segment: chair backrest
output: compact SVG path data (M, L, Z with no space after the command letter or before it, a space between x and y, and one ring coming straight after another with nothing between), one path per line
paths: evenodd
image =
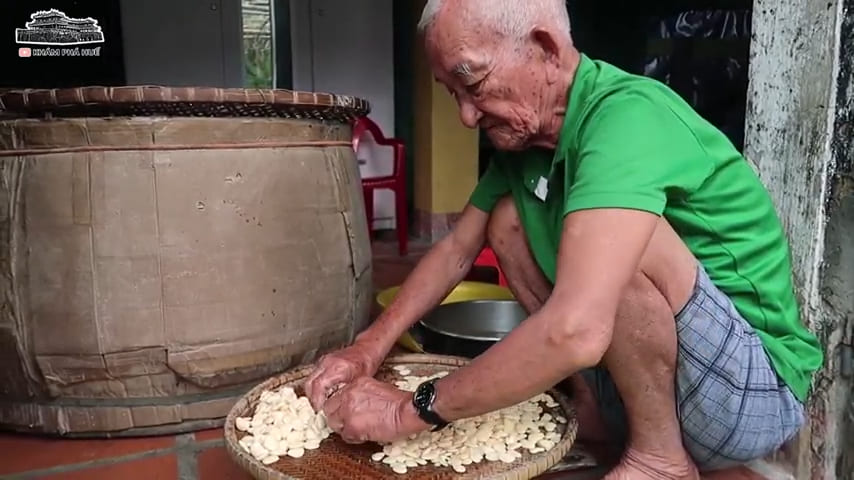
M366 116L356 118L352 130L352 149L357 153L359 148L360 142L365 133L369 132L377 145L384 146L391 146L395 148L394 156L393 175L403 175L405 167L405 148L403 142L398 139L386 137L382 132L379 126L372 120Z
M360 141L366 132L370 132L376 143L380 145L384 145L387 144L387 139L383 134L379 126L367 116L363 116L356 119L352 131L352 143L354 151L358 151Z

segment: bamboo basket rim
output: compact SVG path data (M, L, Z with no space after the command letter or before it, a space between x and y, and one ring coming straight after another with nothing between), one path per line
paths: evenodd
M252 389L240 398L229 411L223 427L226 449L233 460L254 478L260 480L302 480L262 464L239 445L235 423L236 418L251 412L263 391L278 388L287 384L299 384L311 371L314 365L302 365L282 374L270 378ZM454 478L465 479L498 480L524 480L533 478L546 472L567 455L575 442L578 426L575 410L565 394L555 389L551 389L546 392L554 398L566 419L566 429L560 441L549 451L536 454L528 462L515 464L509 471L504 463L504 470L491 474L482 470L458 474L449 469ZM414 364L441 365L456 368L466 365L471 360L461 357L414 353L390 355L383 363L383 367L398 364ZM403 480L408 478L409 473L397 476Z
M161 115L176 116L262 117L269 116L326 120L348 121L370 113L369 101L353 96L322 92L314 92L280 89L227 88L195 86L134 85L130 86L86 86L52 89L12 89L0 91L0 111L9 116L42 116L46 114L57 116L87 116L122 115L145 116Z

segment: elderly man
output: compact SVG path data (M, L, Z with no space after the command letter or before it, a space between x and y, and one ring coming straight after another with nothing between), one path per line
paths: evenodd
M580 438L623 439L626 453L609 478L696 479L699 471L723 469L767 455L791 438L802 424L812 374L824 361L818 342L801 323L792 284L788 246L771 200L751 167L724 136L663 84L591 59L574 49L564 0L430 0L420 22L432 71L457 100L463 125L484 130L499 151L450 234L435 245L417 265L386 312L349 347L325 356L305 384L313 405L326 411L330 426L350 442L386 441L519 403L571 376L579 408ZM414 396L371 378L397 338L434 306L463 278L485 241L495 250L513 293L531 316L505 338L465 367L440 380L422 385Z

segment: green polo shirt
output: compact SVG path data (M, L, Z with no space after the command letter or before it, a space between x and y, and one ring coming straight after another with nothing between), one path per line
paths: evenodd
M792 283L792 272L787 241L771 199L752 167L719 129L707 122L667 86L650 78L628 74L608 64L583 55L569 96L568 107L556 151L536 149L520 152L501 152L495 157L471 196L471 204L488 213L502 196L512 194L536 261L550 280L554 282L558 247L565 215L577 210L599 208L623 208L643 210L665 217L703 266L717 287L727 294L743 317L756 329L778 374L802 402L807 398L812 375L823 363L823 353L816 337L802 325Z

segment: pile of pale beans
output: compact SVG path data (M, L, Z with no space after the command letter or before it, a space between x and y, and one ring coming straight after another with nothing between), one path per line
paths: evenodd
M463 473L468 465L496 461L512 463L521 458L523 450L536 454L550 450L559 442L561 435L558 431L558 424L567 423L562 416L549 414L543 407L552 408L559 406L549 394L542 394L522 403L480 416L457 421L436 432L426 431L386 445L372 456L372 460L385 464L398 474L405 474L409 468L430 464ZM326 423L325 414L315 413L306 397L297 396L292 387L282 387L276 390L263 392L252 417L236 418L235 425L237 429L247 433L238 443L255 458L266 465L274 463L284 456L299 458L307 451L319 448L321 442L333 434ZM441 372L431 376L414 376L406 366L393 367L402 378L394 383L401 390L413 391L425 380L446 376L448 372Z
M253 417L240 417L235 420L235 428L248 433L238 441L242 447L258 460L267 465L277 462L283 456L298 458L302 457L306 450L318 449L321 442L330 436L332 431L326 424L325 414L314 411L307 397L297 395L292 387L283 387L273 391L265 391L261 395Z

